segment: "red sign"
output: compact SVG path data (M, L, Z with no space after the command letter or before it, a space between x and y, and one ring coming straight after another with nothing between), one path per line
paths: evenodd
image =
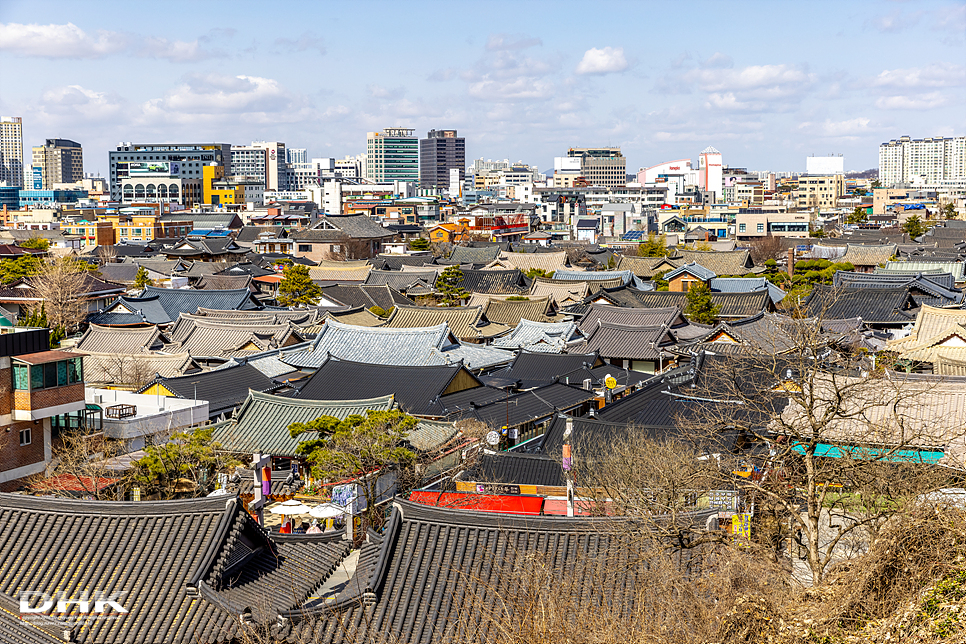
M669 169L672 170L680 170L680 166L670 166Z
M456 492L449 492L441 493L433 491L420 490L411 492L410 500L427 505L445 508L522 515L539 515L543 506L544 498L539 496L495 495Z

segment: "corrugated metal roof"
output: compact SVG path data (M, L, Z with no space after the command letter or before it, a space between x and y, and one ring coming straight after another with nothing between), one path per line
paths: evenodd
M954 277L956 281L963 281L966 268L966 262L946 260L928 261L919 257L919 259L908 261L887 261L885 265L885 269L877 269L876 272L886 272L901 271L902 273L939 271L951 273Z

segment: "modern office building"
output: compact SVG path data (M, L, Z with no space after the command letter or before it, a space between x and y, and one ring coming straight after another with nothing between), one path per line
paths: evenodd
M459 181L463 181L465 170L465 138L457 136L457 130L434 130L429 131L426 138L419 140L419 158L420 162L419 177L419 187L427 189L449 190L450 185L451 170L457 170L459 174Z
M381 132L367 132L366 179L379 183L398 181L419 182L419 139L413 135L414 128L386 128Z
M580 159L580 173L589 185L609 187L625 186L627 182L626 159L622 154L620 148L571 148L568 152L568 157Z
M189 207L201 202L203 195L202 189L203 167L212 163L224 166L227 174L231 171L231 145L218 143L198 144L144 144L120 143L115 151L109 152L111 200L129 203L140 200L137 195L141 194L145 200L180 203ZM161 198L159 192L159 181L165 184L165 197ZM171 194L170 186L176 186L176 195ZM149 196L153 186L154 196Z
M838 200L846 194L844 174L829 174L820 176L806 175L799 178L798 187L794 194L797 206L800 210L809 209L828 209L838 207Z
M935 185L943 181L966 179L966 136L912 139L908 136L904 136L879 145L879 181L883 187L891 187L900 184Z
M290 148L286 148L286 162L293 165L296 164L301 164L308 163L309 160L306 149Z
M24 180L23 146L22 129L22 121L21 117L0 116L0 183L9 186L24 187Z
M47 139L43 146L32 147L32 190L52 190L56 184L80 182L84 177L83 166L83 150L81 144L71 140L63 139Z

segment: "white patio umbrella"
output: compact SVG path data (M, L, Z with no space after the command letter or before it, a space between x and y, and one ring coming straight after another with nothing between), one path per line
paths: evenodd
M207 495L209 497L214 497L226 495L231 494L228 490L221 488L216 489Z
M289 516L294 516L308 514L312 508L295 499L290 499L269 509L270 512L274 514Z
M324 503L312 508L309 514L313 517L321 519L328 519L335 518L345 515L345 509L331 503Z

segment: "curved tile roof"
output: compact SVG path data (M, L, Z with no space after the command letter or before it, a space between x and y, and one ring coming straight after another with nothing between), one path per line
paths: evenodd
M319 367L330 355L345 360L386 365L407 365L436 364L432 359L433 351L441 351L458 343L445 322L433 326L421 327L370 327L356 326L329 319L314 342L312 351L283 356L282 360L295 367Z
M577 324L572 321L545 323L522 319L518 325L507 335L494 340L491 346L504 349L523 349L527 351L554 353L561 353L574 343L580 341L581 337L577 332Z
M497 324L483 324L482 307L429 307L401 306L396 307L384 326L390 328L408 328L433 326L446 323L459 340L481 340L485 338L493 337L509 331L509 326Z
M589 287L587 282L570 282L569 280L565 283L555 282L542 278L535 278L531 286L530 293L531 297L550 297L557 305L561 307L580 302L589 294Z
M136 354L162 348L162 335L157 326L130 328L120 328L91 324L88 329L75 345L76 349L87 352L102 353Z

